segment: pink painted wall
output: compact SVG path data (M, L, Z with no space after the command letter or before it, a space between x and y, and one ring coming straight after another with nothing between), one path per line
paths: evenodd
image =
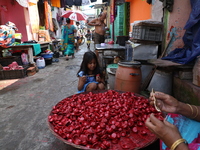
M174 0L174 3L173 10L170 14L169 12L168 23L166 38L166 43L169 43L170 40L173 34L174 34L174 38L173 36L172 41L169 45L169 51L171 51L175 49L176 48L182 48L184 45L182 38L185 32L184 27L190 15L191 9L190 0Z
M7 10L8 11L5 11L1 9L0 14L1 12L1 24L3 24L3 26L6 22L10 21L14 23L15 23L15 24L18 29L17 33L22 33L22 41L26 41L28 40L26 28L26 24L24 12L24 9L28 9L26 8L25 8L20 5L19 5L17 1L7 0L0 0L0 7L1 5L6 6Z

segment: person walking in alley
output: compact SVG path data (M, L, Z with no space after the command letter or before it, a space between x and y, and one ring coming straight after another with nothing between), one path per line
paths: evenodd
M175 150L199 150L200 148L200 115L200 106L192 105L179 101L173 97L167 94L160 92L154 92L156 93L151 93L149 98L150 104L154 105L156 101L157 106L162 112L167 113L166 119L163 121L158 120L154 115L155 114L151 114L147 119L145 123L145 124L149 129L151 131L159 138L160 138L161 142L160 150L170 150L168 149Z
M89 52L85 52L80 68L77 74L78 78L79 76L78 87L78 93L91 91L96 90L101 90L105 89L105 85L104 81L103 72L99 65L98 60L97 62L97 57L95 53L91 51L87 51Z
M94 19L88 23L88 25L93 26L95 26L94 42L94 44L100 44L105 42L105 37L106 27L106 23L105 25L104 21L106 18L106 13L104 12L102 13L97 17L99 18Z
M74 55L74 41L75 43L74 35L77 31L74 25L70 25L70 20L68 17L66 20L66 25L63 26L62 29L61 43L64 50L64 55L66 55L66 60L69 60L69 56L71 56L72 54L72 58L76 57Z
M87 42L87 48L90 49L90 46L92 35L90 30L87 30L87 34L84 36L88 39L87 40L86 44Z
M76 29L77 27L76 38L75 36L76 40L75 47L76 47L76 51L81 50L79 48L81 41L81 34L82 36L80 24L79 22L76 22Z

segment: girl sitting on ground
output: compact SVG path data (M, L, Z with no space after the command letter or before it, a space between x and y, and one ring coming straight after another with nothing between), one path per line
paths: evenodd
M86 52L85 52L80 68L80 69L77 74L78 78L79 76L78 87L78 93L91 91L96 90L101 90L105 89L103 74L103 73L99 65L96 54L94 52L90 51Z

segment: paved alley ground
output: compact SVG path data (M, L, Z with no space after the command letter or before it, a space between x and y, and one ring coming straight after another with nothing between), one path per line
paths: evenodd
M39 72L32 76L27 77L20 79L4 80L0 80L0 150L75 150L75 148L69 146L58 139L52 134L48 127L47 122L47 118L53 106L63 99L67 97L77 93L77 89L78 79L76 75L81 63L83 54L87 51L86 45L80 46L81 50L76 53L74 59L65 60L65 57L60 57L58 63L52 63L51 65L47 65L44 69L40 69ZM90 46L93 47L93 44Z
M0 80L0 150L79 150L67 144L57 138L53 135L48 126L47 119L52 107L65 98L77 93L78 78L75 76L78 70L82 61L83 54L88 50L85 45L81 46L81 50L76 53L74 59L65 60L65 57L60 57L58 63L52 63L51 65L47 65L44 69L39 69L39 72L32 76L27 77L20 79L4 80ZM159 150L159 141L151 145L154 147L145 148L141 150ZM94 51L94 44L91 45L91 50Z

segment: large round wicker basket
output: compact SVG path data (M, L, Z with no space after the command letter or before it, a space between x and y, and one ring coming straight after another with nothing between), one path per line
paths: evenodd
M120 143L124 143L129 142L133 144L134 145L133 148L127 150L130 150L135 150L143 148L149 145L157 140L157 137L150 131L145 127L141 127L146 131L147 134L145 136L143 135L131 132L130 136L128 137L124 137L120 138ZM47 123L49 128L54 135L60 140L67 144L79 149L88 150L95 150L97 149L92 149L85 146L79 145L73 144L75 143L70 142L66 139L63 138L54 131L54 127L48 119L47 118ZM115 144L112 144L108 150L123 150L119 145L119 143ZM94 91L93 93L99 93L99 92L103 93L107 91L108 90L102 90L98 91ZM49 114L49 116L52 115L52 110ZM84 92L86 93L80 93L82 94L86 94L89 92ZM138 96L143 97L143 96L136 94ZM116 91L122 93L124 93L121 91ZM73 96L73 95L69 97L69 98ZM74 94L77 95L79 94ZM128 149L124 149L125 150L126 150Z

